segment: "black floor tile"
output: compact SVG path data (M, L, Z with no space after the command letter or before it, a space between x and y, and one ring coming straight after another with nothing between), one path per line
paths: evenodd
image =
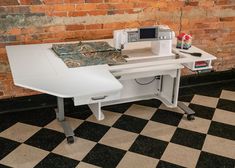
M171 125L176 126L178 125L183 116L183 114L178 113L165 110L159 109L158 109L156 113L152 116L151 120L154 121L162 123Z
M222 90L226 88L224 87L227 86L228 90L232 90L231 89L230 83L217 83L215 84L203 85L199 86L185 87L180 88L179 95L179 97L184 96L197 94L206 96L215 97L219 97L221 93Z
M193 100L194 95L188 95L184 96L179 96L178 101L189 102L191 102L192 98Z
M1 164L0 163L0 168L11 168L11 167Z
M125 155L126 151L119 149L115 148L100 144L97 144L85 157L82 161L87 163L91 164L105 168L115 168L123 157Z
M169 143L161 140L160 140L144 136L140 135L139 135L129 150L130 151L141 154L155 158L160 159L168 144Z
M39 94L41 95L37 95L29 96L19 97L8 99L6 99L0 100L0 113L5 112L16 112L28 110L33 109L52 107L56 107L56 97L50 95L44 94Z
M219 101L217 105L217 109L218 108L229 111L235 112L235 101L227 100L223 99L219 99Z
M26 144L43 149L49 151L51 151L65 139L65 135L63 133L48 129L44 128L43 128L40 130L27 140L26 140L25 144Z
M76 106L78 107L73 107L66 109L65 114L66 116L75 118L83 120L85 120L92 115L92 113L88 106Z
M151 99L149 100L145 100L134 102L136 104L140 105L147 106L155 108L157 108L162 104L160 100L156 99Z
M37 126L42 127L46 126L48 124L56 118L56 116L54 108L43 108L41 109L33 110L21 112L18 112L17 114L19 122L20 122Z
M192 89L194 94L202 95L204 96L215 97L219 97L221 93L223 86L223 84L212 84L210 85L206 85L194 87L190 88Z
M205 140L206 136L206 135L201 133L195 132L180 128L177 128L171 140L171 142L182 145L193 148L201 150Z
M123 115L114 123L113 127L121 129L128 131L134 132L136 133L140 133L143 129L147 123L148 121L146 120L131 116L127 115Z
M226 84L227 85L233 86L234 90L235 89L234 85L235 83L234 78L235 80L235 75L234 70L231 70L227 71L223 71L213 72L203 73L195 75L192 75L182 76L180 81L180 85L181 87L188 86L192 86L205 85L209 85L211 82L211 85L217 85L222 84L223 88ZM232 84L233 82L233 85Z
M129 107L134 103L122 103L124 104L119 104L113 105L102 107L103 110L105 110L114 112L123 113L128 109L129 109Z
M224 138L229 139L234 141L235 139L235 126L230 125L218 122L212 121L209 129L208 134L215 135L213 136L218 136Z
M87 121L84 121L79 127L74 130L75 135L82 138L90 140L97 142L103 137L110 128L110 127L103 125Z
M0 160L2 159L15 149L20 145L20 143L15 141L10 140L5 138L0 137Z
M231 81L224 84L223 87L224 90L235 91L235 80L233 81Z
M205 152L202 151L201 153L196 167L199 168L234 168L235 166L235 160L233 159L228 158Z
M16 116L16 113L10 113L6 114L0 114L0 132L1 132L12 126L17 123L17 119L18 120Z
M215 108L213 108L205 106L195 104L191 103L190 105L189 103L189 107L194 111L195 111L195 116L202 118L211 120L213 117L215 110Z
M157 167L155 168L184 168L184 167L171 163L164 161L160 160L158 163Z
M74 168L78 165L79 161L72 159L59 155L52 153L51 153L45 157L42 161L37 164L34 168Z
M189 87L185 87L187 88L180 88L179 91L179 97L183 96L194 95L193 90Z

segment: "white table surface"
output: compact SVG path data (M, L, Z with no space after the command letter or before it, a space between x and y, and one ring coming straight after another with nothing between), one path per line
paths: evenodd
M214 56L193 46L187 52L200 52L203 54L200 58L181 53L173 45L173 52L180 54L183 57L179 59L163 59L154 55L150 52L150 42L140 42L138 43L133 43L129 44L123 53L127 52L130 57L129 62L133 62L133 60L137 60L135 63L112 66L104 65L89 66L76 68L68 68L62 60L56 56L56 54L51 50L52 44L40 44L24 45L8 46L6 47L13 78L15 85L42 92L63 98L70 97L94 95L102 93L105 94L116 92L122 89L122 86L119 82L110 72L122 69L122 70L130 68L154 66L159 65L179 64L201 60L216 59ZM154 58L154 60L149 59L149 61L142 61L138 62L139 57ZM111 46L113 42L112 39L105 39Z
M75 68L68 68L61 59L57 57L51 49L51 44L37 44L35 45L27 45L7 46L7 52L12 73L15 85L42 92L63 98L81 96L96 95L101 93L105 94L112 93L118 91L122 89L122 85L114 77L108 70L108 65L101 65L85 67Z

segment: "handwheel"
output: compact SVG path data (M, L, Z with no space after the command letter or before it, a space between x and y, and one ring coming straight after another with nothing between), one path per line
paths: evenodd
M193 114L189 114L188 116L187 114L187 119L191 121L191 120L195 120L195 118Z
M73 144L74 142L74 137L72 136L68 136L67 139L67 143L69 144Z

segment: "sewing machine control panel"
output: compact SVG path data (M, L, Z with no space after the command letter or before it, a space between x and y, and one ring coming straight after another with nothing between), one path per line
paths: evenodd
M172 40L172 36L171 32L173 32L169 29L158 29L158 34L157 38L160 40Z
M128 36L128 42L148 41L155 40L172 40L173 36L172 35L172 31L169 29L158 27L150 27L148 28L141 28L136 31L129 31L127 32Z
M128 33L128 42L137 42L139 38L138 33L138 31L131 31L129 32Z

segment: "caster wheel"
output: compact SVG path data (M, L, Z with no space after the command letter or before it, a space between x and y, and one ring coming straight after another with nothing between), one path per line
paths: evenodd
M194 120L195 120L195 119L194 115L187 115L187 118L189 121Z
M69 136L68 138L67 136L67 143L69 144L73 144L74 142L74 137L73 136Z

